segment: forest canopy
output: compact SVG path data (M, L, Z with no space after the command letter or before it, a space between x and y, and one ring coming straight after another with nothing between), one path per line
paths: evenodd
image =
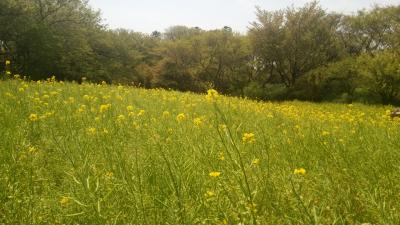
M198 27L173 26L163 31L155 31L150 34L146 34L123 29L110 29L102 23L100 13L92 9L86 0L1 0L0 5L0 73L3 77L17 75L26 76L33 80L39 80L54 76L59 80L74 81L80 82L84 79L94 82L118 83L149 88L162 88L184 91L201 92L213 88L224 94L264 100L293 100L351 102L356 101L370 103L400 104L400 6L376 6L370 9L362 10L350 15L330 12L322 8L318 2L307 3L301 7L290 7L276 11L269 11L257 8L256 12L257 20L251 22L248 32L244 34L237 33L227 26L214 30L204 30Z

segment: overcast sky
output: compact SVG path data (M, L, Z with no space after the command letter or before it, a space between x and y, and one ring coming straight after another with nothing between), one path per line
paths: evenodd
M234 31L245 32L250 22L255 20L255 6L260 6L262 9L271 10L281 9L292 5L301 6L310 0L89 0L90 5L95 9L99 9L102 13L102 17L105 24L108 24L110 28L124 28L140 32L149 33L155 30L163 31L170 26L175 25L185 25L191 27L197 26L203 29L212 29L221 28L226 25L232 27ZM322 7L327 10L348 13L354 12L360 9L369 8L375 4L385 5L392 4L400 5L400 0L319 0Z

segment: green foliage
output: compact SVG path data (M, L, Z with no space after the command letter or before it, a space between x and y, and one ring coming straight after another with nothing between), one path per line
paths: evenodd
M363 73L366 79L366 85L369 90L374 93L380 96L382 103L386 104L393 103L400 103L400 59L398 55L390 52L382 52L374 56L368 55L364 55L360 57L360 62L363 67Z
M274 224L400 224L400 214L397 210L400 199L399 171L400 147L399 120L391 120L386 111L392 107L377 106L289 102L278 103L258 102L219 95L211 91L208 96L159 90L147 90L123 86L97 85L85 82L81 85L49 81L40 83L20 80L0 81L0 119L0 224L150 224L251 224L255 225Z
M328 14L318 6L317 2L312 2L299 9L293 8L289 8L285 10L270 12L258 9L257 14L258 18L258 22L254 22L249 34L252 41L254 51L256 56L261 62L260 67L267 72L267 76L271 77L276 76L279 81L289 87L294 86L298 78L311 70L316 68L338 57L340 50L336 41L335 32L337 28L340 17Z
M285 100L296 99L314 101L334 101L349 102L356 101L392 104L398 103L397 77L395 56L400 54L400 31L399 6L374 7L369 10L362 10L355 14L349 15L327 12L315 0L298 8L290 7L283 10L271 11L256 9L257 21L251 23L248 34L244 35L236 33L228 25L220 29L206 31L198 27L172 26L163 32L155 31L149 35L122 29L111 30L102 24L99 13L90 8L86 0L1 0L0 5L0 74L9 74L1 78L9 77L12 73L27 76L34 80L43 80L55 75L57 79L81 82L85 80L96 82L118 83L149 88L161 88L195 92L203 92L208 89L213 88L224 94L271 100ZM4 64L6 60L13 62L6 68Z

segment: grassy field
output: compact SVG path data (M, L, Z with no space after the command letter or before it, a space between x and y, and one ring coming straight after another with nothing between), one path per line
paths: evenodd
M400 224L400 122L389 118L389 106L376 106L333 104L316 104L299 102L263 103L242 99L219 96L213 92L201 95L160 90L147 90L118 86L86 84L81 85L51 81L37 83L18 80L0 81L0 224L235 224Z

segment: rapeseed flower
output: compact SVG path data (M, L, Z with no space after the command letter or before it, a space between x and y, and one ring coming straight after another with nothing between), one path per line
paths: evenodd
M178 122L181 122L186 119L186 117L184 113L179 113L181 114L178 114L176 118Z
M205 194L206 199L207 198L211 198L216 196L215 192L211 191L207 191Z
M295 169L294 172L295 175L305 175L306 174L306 170L303 168L297 168L299 169Z
M246 143L251 143L255 142L255 135L252 133L244 133L242 139L243 142Z
M123 115L119 115L117 118L117 122L123 122L125 120L125 116Z
M220 176L221 174L221 172L213 171L214 172L210 172L209 175L211 177L215 178Z
M163 113L163 117L169 117L170 115L171 114L167 111L164 111Z
M211 101L215 99L219 96L219 93L214 89L209 89L207 92L206 99L210 101Z
M144 111L143 109L139 111L137 115L137 116L141 116L145 114L145 109Z
M62 206L65 206L69 204L70 200L70 198L68 197L63 196L59 201Z
M37 114L30 114L29 119L30 121L34 122L38 120L39 118Z
M111 108L111 104L102 104L104 105L100 105L100 110L99 108L100 113L104 113L104 112L109 110Z
M253 167L254 166L258 166L260 163L260 159L254 159L252 162Z
M85 131L87 131L87 134L92 135L96 134L97 129L93 127L92 127L90 128L89 128Z
M193 121L193 123L196 125L194 126L199 126L203 123L201 118L195 118Z

